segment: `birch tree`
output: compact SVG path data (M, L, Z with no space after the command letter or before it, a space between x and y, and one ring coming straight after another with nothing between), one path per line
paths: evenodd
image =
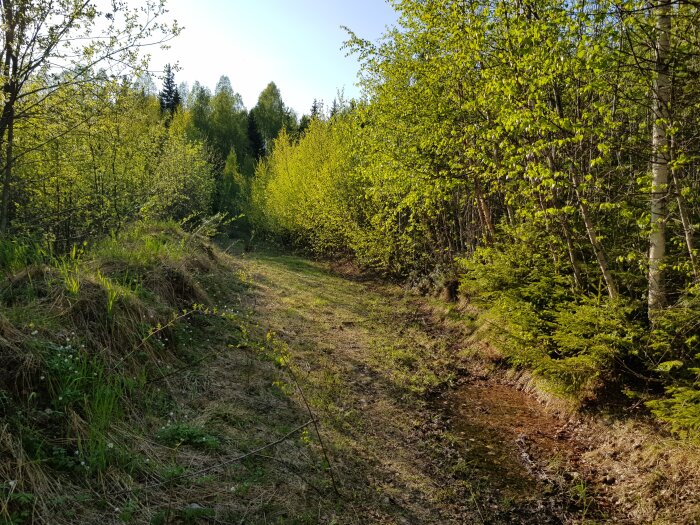
M14 200L13 189L22 182L14 179L13 170L17 154L15 150L15 125L18 120L31 116L39 106L45 106L64 87L89 82L95 74L117 76L143 66L144 62L139 58L139 51L146 46L162 44L179 32L177 23L167 24L162 20L166 12L164 0L146 0L136 8L131 8L123 1L110 2L107 10L99 11L97 2L90 0L1 0L0 5L0 82L2 89L0 100L0 164L2 171L0 206L0 234L7 231L12 217Z

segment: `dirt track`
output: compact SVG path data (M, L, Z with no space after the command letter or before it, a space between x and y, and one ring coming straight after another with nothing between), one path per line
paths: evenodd
M576 493L576 474L567 471L574 441L564 422L522 392L496 381L477 379L454 364L465 358L464 334L441 325L424 307L424 302L394 286L336 274L315 263L292 257L245 255L242 265L254 287L249 299L261 328L283 341L307 398L322 422L322 433L330 449L331 462L350 515L338 516L338 523L483 523L551 523L580 522L593 515L594 503L588 493Z

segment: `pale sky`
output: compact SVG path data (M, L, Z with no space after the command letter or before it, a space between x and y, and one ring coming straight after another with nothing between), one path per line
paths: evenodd
M221 74L229 76L233 89L241 95L248 110L254 106L260 93L270 81L274 81L280 90L285 103L296 111L299 117L309 111L314 98L321 99L329 106L339 89L343 89L346 99L358 96L357 80L358 64L355 56L346 57L341 47L347 36L340 25L348 26L361 38L375 41L397 20L393 8L384 0L168 0L169 16L186 28L171 44L171 49L164 51L151 49L151 70L161 70L166 63L179 63L180 69L176 74L176 83L185 81L191 86L195 80L213 90ZM155 80L160 89L161 80Z

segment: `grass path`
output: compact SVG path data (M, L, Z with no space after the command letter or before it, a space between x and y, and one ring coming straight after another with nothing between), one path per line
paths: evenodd
M580 413L563 421L513 385L513 376L500 367L497 349L489 345L479 315L468 308L408 294L398 286L362 278L350 270L290 256L260 252L232 255L189 236L172 225L154 225L105 246L80 267L79 293L69 290L59 270L48 267L17 276L6 296L0 336L15 345L2 355L23 379L5 379L15 398L0 395L0 413L7 421L0 429L0 524L115 525L262 524L267 525L640 523L675 524L700 523L700 457L696 447L665 435L650 420L617 412ZM111 308L107 302L115 289L124 294Z
M240 269L252 285L247 300L260 329L278 354L285 356L306 400L320 421L320 428L341 496L327 495L320 499L316 523L459 524L463 523L559 523L575 516L576 509L551 492L551 487L537 480L518 457L517 444L503 443L497 420L492 426L483 416L477 424L453 424L451 418L461 418L459 409L441 404L453 402L438 395L459 378L455 365L462 358L462 334L437 323L425 310L425 300L408 295L397 286L358 279L330 271L326 266L296 257L250 253L239 258ZM291 395L303 405L302 397L293 380L286 385ZM482 409L483 401L461 398L458 403ZM527 403L512 397L507 402Z

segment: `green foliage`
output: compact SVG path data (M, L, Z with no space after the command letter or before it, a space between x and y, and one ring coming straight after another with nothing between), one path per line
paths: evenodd
M658 418L666 422L677 435L690 439L697 443L700 442L700 381L696 381L694 385L688 386L671 386L666 389L667 397L647 402L647 405Z
M550 352L550 358L535 367L535 371L554 383L559 383L566 393L583 397L587 395L594 399L598 389L617 380L619 362L629 361L639 341L642 330L639 325L631 321L632 307L608 300L600 302L590 299L579 302L560 305L555 318L555 328L552 332L550 341L555 346Z
M470 257L459 259L462 276L461 292L468 296L477 295L489 299L496 295L507 295L518 301L528 302L542 311L553 309L558 303L571 300L573 296L570 278L563 274L547 254L529 248L546 244L549 240L546 234L534 228L523 226L505 234L497 244L478 248Z
M656 320L648 346L640 353L646 365L657 374L665 388L666 397L649 401L646 405L661 419L667 422L673 431L696 441L700 441L700 325L697 321L700 317L700 290L696 284L676 302L677 303L663 312Z
M279 236L292 240L298 245L308 247L318 254L338 254L344 252L352 234L352 220L346 199L352 197L346 189L348 182L344 176L347 172L345 156L339 149L344 139L344 131L321 120L314 120L298 143L291 143L285 131L277 139L272 153L265 163L259 165L253 189L254 216L258 217L268 230Z
M35 497L32 493L24 492L19 489L17 481L11 481L7 483L0 484L0 501L2 505L0 512L0 518L3 524L10 525L21 525L31 523L32 507L35 501Z
M595 399L598 389L616 380L617 364L626 360L634 353L643 332L642 327L631 321L635 308L620 301L616 302L587 297L573 291L571 278L558 272L551 259L527 249L531 242L542 242L542 234L521 228L513 233L508 241L476 250L473 256L459 260L462 275L460 289L471 301L490 309L485 322L487 331L510 362L516 366L528 368L544 379L553 391L576 400Z
M251 110L251 114L262 140L263 151L267 154L270 154L273 148L273 143L283 129L289 133L296 125L296 117L285 105L282 99L280 91L274 82L270 82L267 86L260 94L256 106Z
M211 213L214 190L214 177L202 144L189 142L184 137L184 123L179 122L176 116L170 127L170 136L164 148L161 160L155 172L156 177L151 182L149 196L141 209L141 214L145 219L156 220L170 219L181 220L195 214L205 215Z
M140 94L133 85L106 79L65 88L63 105L46 110L50 116L43 121L24 119L15 131L17 147L27 150L27 154L15 166L17 185L15 190L22 203L12 212L11 233L35 240L24 246L34 246L30 252L64 253L70 251L72 245L120 230L137 218L182 218L194 214L206 215L211 211L214 188L214 178L209 156L202 142L185 137L189 115L178 112L168 119L169 127L163 126L158 100L152 96ZM39 99L31 102L40 106L43 102ZM75 120L82 123L76 130Z
M689 80L699 73L697 57L699 9L687 2L672 9L670 65L674 92L670 122L659 123L649 87L656 81L657 9L637 1L584 3L544 0L521 5L506 1L444 2L396 0L399 23L374 44L349 33L347 46L361 60L364 102L343 107L330 118L306 118L301 137L281 136L253 179L250 216L255 225L281 240L323 256L351 256L360 264L385 274L406 278L427 292L426 281L445 286L447 277L460 273L461 293L488 311L491 334L513 364L531 369L559 392L576 399L594 398L602 387L625 381L640 387L636 374L667 387L666 400L678 399L678 407L691 405L698 369L695 324L682 319L687 306L679 304L649 320L642 312L649 285L649 239L653 233L648 205L652 189L650 163L658 164L649 132L661 125L672 140L669 187L666 254L663 266L668 298L688 297L699 272L693 229L700 213L697 178L700 142L693 132L700 122L697 85Z
M235 149L232 148L226 159L225 165L217 184L218 190L216 196L217 201L214 207L221 212L226 213L230 216L234 216L247 208L248 206L250 190L249 185L249 179L243 175L240 171Z
M170 424L156 432L156 440L160 443L173 448L176 448L182 445L187 445L196 448L208 450L215 450L219 448L220 442L218 438L212 435L202 428L182 423Z
M47 247L45 244L33 239L24 239L23 238L0 238L0 271L12 273L18 272L30 265L42 263L51 258L50 245Z

